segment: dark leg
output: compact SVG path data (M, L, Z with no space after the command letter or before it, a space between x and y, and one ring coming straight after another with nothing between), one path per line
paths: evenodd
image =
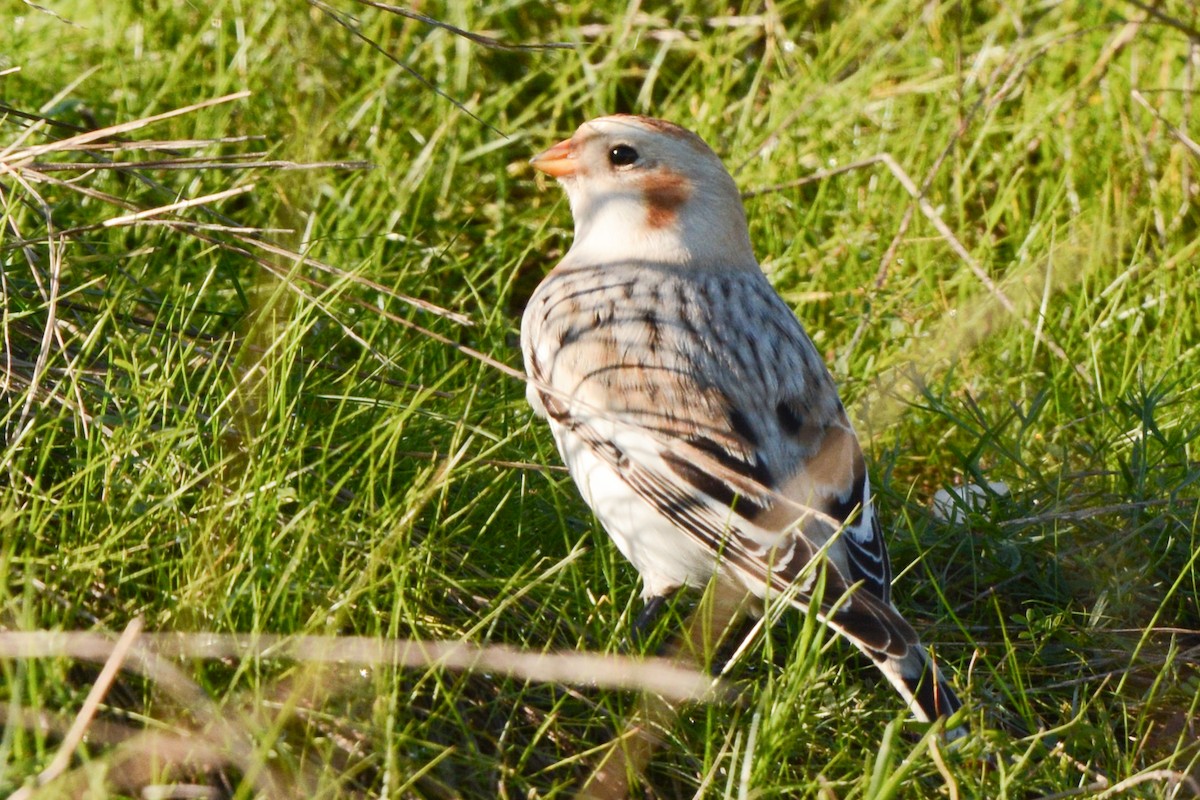
M724 669L727 662L733 657L744 642L753 632L758 622L758 616L747 614L740 619L733 621L722 638L712 660L710 671L713 676L719 676Z
M679 590L675 589L666 594L653 596L646 603L643 609L639 614L632 625L630 633L631 642L636 649L643 645L670 601Z

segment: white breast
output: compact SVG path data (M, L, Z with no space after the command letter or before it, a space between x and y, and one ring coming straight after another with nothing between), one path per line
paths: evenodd
M563 460L580 492L620 551L636 568L643 580L643 597L662 595L683 585L704 587L718 567L716 558L638 495L608 462L604 461L587 445L560 425L551 423L552 430ZM639 463L652 463L660 459L645 434L616 423L598 420L593 423L624 453Z

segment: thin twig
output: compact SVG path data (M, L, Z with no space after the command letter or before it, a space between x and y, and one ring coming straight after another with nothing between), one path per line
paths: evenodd
M10 796L10 800L25 800L31 796L33 791L51 782L65 771L84 736L101 702L107 693L142 630L143 622L140 616L131 620L118 640L113 644L101 671L91 688L81 708L67 732L50 764L29 784L23 786Z
M950 800L959 800L959 788L956 780L947 765L941 752L941 743L937 741L931 743L929 750L931 758L943 779L945 785L948 789Z
M148 170L229 170L268 169L284 171L327 169L363 170L376 168L373 163L365 161L342 161L296 162L281 160L250 161L257 153L234 154L216 159L209 157L180 158L149 161L98 163L76 162L33 162L27 168L41 172L127 170L141 169Z
M835 168L820 170L800 178L745 191L741 193L742 199L748 199L793 188L801 187L808 184L825 180L832 177L868 167L879 163L883 160L879 154L841 166Z
M251 93L247 89L158 114L78 134L78 135L17 151L9 147L0 152L0 162L6 162L10 167L23 166L22 162L29 162L48 153L68 151L81 144L85 144L149 126L154 123L214 106L249 97Z
M527 470L548 473L567 473L568 469L564 466L496 459L474 459L472 463L509 469ZM397 456L430 460L436 460L444 456L441 454L425 451L395 451Z
M370 0L356 0L361 4L385 11L435 27L443 29L455 35L489 48L513 51L530 51L576 49L574 44L562 42L523 44L506 43L492 37L462 29L434 18L401 7Z
M1145 508L1178 503L1197 502L1178 498L1157 498L1148 500L1078 509L1066 511L1053 511L1033 516L1001 521L999 524L1004 527L1015 527L1033 524L1039 524L1054 521L1079 521L1106 514L1126 512Z
M1188 136L1187 133L1163 117L1158 110L1152 107L1141 92L1133 88L1130 96L1140 105L1166 126L1171 133L1195 156L1200 158L1200 144Z
M440 97L446 100L474 120L501 137L508 138L508 136L467 108L463 103L451 96L431 81L384 49L377 43L361 32L356 22L340 13L320 0L306 0L309 4L321 11L361 41L393 63Z
M196 633L148 633L141 636L139 648L146 653L137 663L155 666L146 676L161 682L178 671L162 659L282 659L308 663L338 663L415 668L437 668L494 673L541 682L654 692L674 702L719 700L725 693L722 685L702 671L686 668L670 658L643 658L574 652L531 652L504 645L480 645L464 641L411 640L358 637ZM111 640L101 634L86 632L0 632L0 658L68 657L96 661L107 660L114 646ZM177 681L171 685L187 699L200 689L180 687Z
M254 190L255 184L251 183L220 192L195 198L190 198L171 204L154 208L142 210L134 213L105 220L102 225L107 228L129 225L138 221L171 213L207 203L215 202L248 193Z
M923 215L935 228L944 240L1002 307L1016 318L1019 323L1029 331L1034 332L1034 326L1030 321L1018 315L1015 304L966 249L916 183L889 153L884 152L842 167L783 183L748 192L742 196L749 197L796 186L852 170L865 168L877 164L884 164L909 195ZM1047 333L1043 332L1042 339L1049 350L1056 356L1073 367L1080 376L1090 384L1093 380L1082 367L1072 363L1064 349Z
M1185 34L1193 41L1200 41L1200 30L1164 13L1156 7L1148 5L1138 0L1124 0L1128 3L1143 11L1149 16Z
M376 281L346 271L311 257L273 243L247 237L237 236L237 240L248 247L260 249L277 256L315 268L339 278L368 288L437 316L468 327L473 326L474 322L471 318L461 313L452 311L428 301L402 294Z
M1200 783L1186 773L1165 769L1158 769L1136 774L1114 784L1105 790L1096 795L1093 800L1104 800L1104 798L1114 797L1137 785L1151 781L1164 782L1173 788L1179 785L1186 785L1196 795L1200 795Z

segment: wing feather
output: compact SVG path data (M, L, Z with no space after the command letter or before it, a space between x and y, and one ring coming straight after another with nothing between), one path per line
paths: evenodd
M739 574L748 586L803 593L811 587L810 561L823 553L826 597L841 604L820 608L832 624L869 652L895 658L917 643L917 636L890 605L890 571L885 544L873 510L863 454L828 371L797 319L760 273L688 275L640 264L565 269L553 291L544 283L527 308L522 342L529 374L563 394L536 393L567 459L575 438L661 517ZM671 314L662 313L663 298L672 298ZM675 580L702 579L692 572Z
M611 438L602 436L594 427L576 420L571 431L626 482L633 492L709 551L719 555L722 563L739 573L748 585L758 584L776 593L797 592L796 602L806 608L816 573L806 569L821 550L808 536L760 528L753 520L767 510L789 505L793 518L818 520L833 531L832 521L816 509L802 509L755 480L752 468L741 474L696 447L663 442L658 464L644 458L632 458ZM819 611L827 620L876 659L903 657L918 640L914 630L884 601L854 585L857 581L832 557L823 562L825 573L825 598ZM732 504L724 501L726 496L734 497ZM688 464L687 470L676 470L682 464ZM835 545L846 540L844 532Z

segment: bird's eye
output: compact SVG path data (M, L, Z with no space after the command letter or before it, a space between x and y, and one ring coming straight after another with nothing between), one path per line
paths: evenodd
M633 165L640 157L636 149L626 144L618 144L611 148L608 155L610 163L615 167L625 167Z

